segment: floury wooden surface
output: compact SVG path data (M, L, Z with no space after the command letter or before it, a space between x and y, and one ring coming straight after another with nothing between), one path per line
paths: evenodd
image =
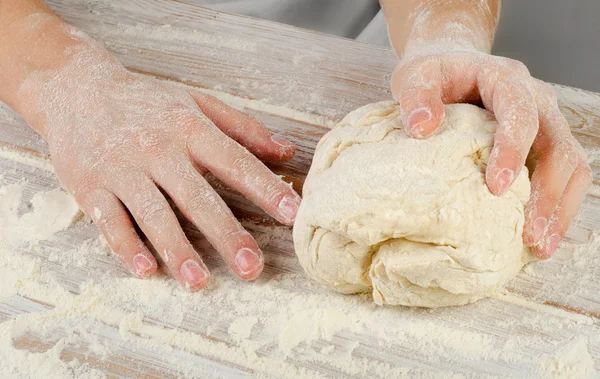
M271 167L286 177L299 192L318 140L336 120L361 105L390 98L389 75L398 60L392 51L260 20L214 12L185 1L93 1L59 0L47 2L60 16L106 45L130 70L211 91L224 100L240 106L298 145L298 154L291 162ZM600 190L597 180L568 236L569 245L553 259L526 270L507 286L508 294L465 307L432 311L389 308L385 313L398 316L398 330L390 330L390 335L401 335L404 321L419 320L443 333L451 330L473 333L497 347L514 347L515 353L527 355L533 363L581 339L600 369L600 257L595 257L599 246L593 234L600 229ZM423 335L420 342L399 338L395 342L365 327L362 331L340 330L330 342L314 341L319 349L330 344L349 352L348 361L388 365L375 373L400 376L403 371L471 373L534 377L536 368L517 360L491 356L462 354L459 345L473 342L458 340L455 347L441 336ZM176 347L168 354L121 339L118 323L104 322L103 327L88 331L101 343L114 349L107 357L84 345L66 345L61 356L65 360L77 358L113 376L170 377L181 375L179 362L191 362L231 378L255 373L280 376L263 366L200 349L191 351ZM26 181L25 197L60 186L49 167L46 143L5 107L0 109L0 185ZM219 185L219 191L250 231L261 240L268 262L261 282L303 272L295 260L290 230L278 225L240 196ZM113 257L98 255L81 266L67 268L48 259L50 249L75 250L84 242L99 235L94 226L81 223L54 240L45 242L48 248L22 252L42 257L42 270L54 271L62 286L75 294L81 293L80 284L108 273L120 278L128 274ZM589 153L595 175L600 171L600 95L566 87L556 86L561 107L578 139ZM192 309L180 324L170 324L148 313L143 322L169 330L178 328L207 343L232 348L237 345L226 332L232 319L210 309ZM51 309L50 301L16 295L0 299L0 322L23 314ZM324 360L311 362L289 354L283 361L291 367L310 369L307 376L365 377L361 374L351 373L343 365ZM200 251L211 269L219 270L224 264L192 225L183 220L187 234ZM322 289L309 283L305 285L280 283L281 288L294 296L323 294ZM30 337L16 339L15 346L32 351L47 350L53 343ZM258 284L239 284L238 294L252 293ZM269 362L273 354L268 348L257 352L258 357ZM443 352L436 347L438 342L450 350ZM422 352L425 344L431 344L428 355ZM57 329L56 340L64 337Z

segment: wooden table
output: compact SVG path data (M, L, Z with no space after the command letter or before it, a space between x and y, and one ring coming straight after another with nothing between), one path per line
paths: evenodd
M74 253L99 235L95 227L82 221L56 238L17 253L40 258L40 271L53 276L57 283L36 284L34 279L24 281L13 294L0 298L0 322L19 320L30 328L13 340L15 347L26 352L45 351L62 339L53 359L80 360L111 377L241 377L253 374L265 377L450 377L454 374L485 376L544 377L554 369L571 378L592 359L600 370L600 238L595 234L600 224L600 189L596 181L556 258L529 267L507 286L507 292L465 307L437 310L374 307L367 297L330 294L304 277L294 255L290 230L275 223L249 202L220 185L219 191L246 226L257 237L266 255L266 269L260 281L248 284L235 280L193 225L182 219L186 232L213 272L217 284L200 294L186 295L164 276L149 282L133 281L112 255L88 254L83 263L65 256L57 261L55 254ZM274 23L207 10L188 0L173 1L159 0L53 0L47 2L63 18L105 44L130 70L202 89L250 113L298 145L298 153L290 163L270 166L300 190L316 143L334 122L361 105L390 98L389 79L397 60L393 51ZM0 109L0 186L25 180L25 197L60 186L47 159L47 145L5 106ZM560 105L574 133L588 152L594 171L597 175L600 139L600 94L556 85ZM269 315L280 315L288 329L307 327L306 333L312 332L324 313L336 311L348 318L344 329L319 327L313 342L309 335L287 349L280 339L282 331L269 331L264 325ZM140 300L141 293L121 303L111 303L110 312L101 313L98 303L106 305L111 292L126 284L132 295L140 287L170 297ZM255 325L247 341L232 334L232 323ZM63 289L65 293L51 292L36 298L31 286ZM58 316L72 321L68 327L51 327Z

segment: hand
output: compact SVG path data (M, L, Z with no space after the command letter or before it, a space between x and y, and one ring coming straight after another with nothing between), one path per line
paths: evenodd
M508 189L521 170L530 152L538 160L531 176L532 195L525 211L524 241L539 258L548 258L553 254L571 222L579 210L592 179L592 173L582 148L571 134L568 123L559 110L555 93L549 85L531 77L526 67L517 61L473 50L438 50L408 55L397 67L392 76L392 91L401 108L401 114L407 134L415 138L425 138L436 132L444 116L444 104L466 102L481 104L494 113L499 123L486 172L486 184L493 194L500 196Z
M197 226L238 276L244 279L256 279L263 267L263 256L255 240L240 224L227 206L202 175L209 171L226 184L236 189L282 223L293 224L300 199L290 186L273 173L252 154L267 160L278 161L290 160L296 149L289 141L271 135L260 122L227 106L210 96L173 87L150 78L128 72L103 48L90 41L78 42L69 49L70 59L57 70L31 74L21 86L19 93L21 104L28 104L38 112L29 118L47 139L57 174L63 184L102 231L112 249L130 271L139 277L147 277L156 272L157 262L137 233L133 221L143 231L173 275L186 289L195 290L205 287L209 280L208 270L186 237L162 191L170 197L187 218Z

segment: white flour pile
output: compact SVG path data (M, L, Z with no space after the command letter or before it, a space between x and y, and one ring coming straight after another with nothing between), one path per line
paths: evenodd
M59 190L32 194L30 182L0 186L0 218L2 225L0 257L0 376L15 378L104 378L108 364L132 367L140 374L194 377L349 377L420 377L453 378L468 377L473 370L486 374L477 377L501 377L509 374L526 377L575 378L595 377L593 356L600 350L600 333L596 319L533 302L509 293L466 307L435 311L399 308L377 308L366 297L334 295L308 280L292 257L283 253L291 244L289 228L267 227L247 221L243 224L255 234L266 256L266 268L263 278L253 283L243 283L222 267L213 268L213 281L205 291L194 294L182 290L171 278L164 276L145 281L130 277L110 253L93 226L83 221L63 231L79 214L71 198ZM589 245L566 246L562 255L569 254L598 267L596 252L600 237L595 236ZM2 156L23 163L22 157L6 152ZM90 235L84 243L77 242L76 235ZM530 275L541 275L543 267L531 269ZM134 364L122 358L132 356Z
M79 209L73 198L59 188L49 192L35 194L31 200L31 211L19 216L17 210L21 203L22 189L18 184L9 186L0 188L0 212L3 216L0 220L0 239L6 243L31 242L48 239L58 232L67 228L79 215Z

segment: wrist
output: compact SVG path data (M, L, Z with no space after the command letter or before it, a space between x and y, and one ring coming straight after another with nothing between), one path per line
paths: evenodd
M493 41L493 38L482 30L470 30L460 23L450 22L449 23L437 24L435 29L431 30L419 30L410 36L407 40L401 52L399 50L399 56L404 57L422 54L431 52L460 51L468 51L484 53L490 53Z
M68 58L67 49L75 43L66 32L66 24L59 18L50 12L41 12L22 15L22 17L13 19L11 23L3 28L3 32L0 38L0 52L2 56L0 60L0 100L8 104L29 122L31 110L28 106L27 96L22 96L23 85L28 78L39 73L49 73L60 68Z
M478 1L476 5L473 0L465 0L449 2L435 2L424 0L411 12L399 37L394 40L394 46L400 58L432 51L475 51L490 54L499 13L499 4L496 0Z
M68 106L70 101L79 101L84 80L92 80L97 65L111 66L118 70L124 69L104 48L48 11L46 12L32 13L14 21L7 29L7 33L0 37L0 52L4 58L0 58L0 100L8 104L18 113L39 133L47 140L51 123L50 108ZM65 101L62 105L57 101L63 97Z

